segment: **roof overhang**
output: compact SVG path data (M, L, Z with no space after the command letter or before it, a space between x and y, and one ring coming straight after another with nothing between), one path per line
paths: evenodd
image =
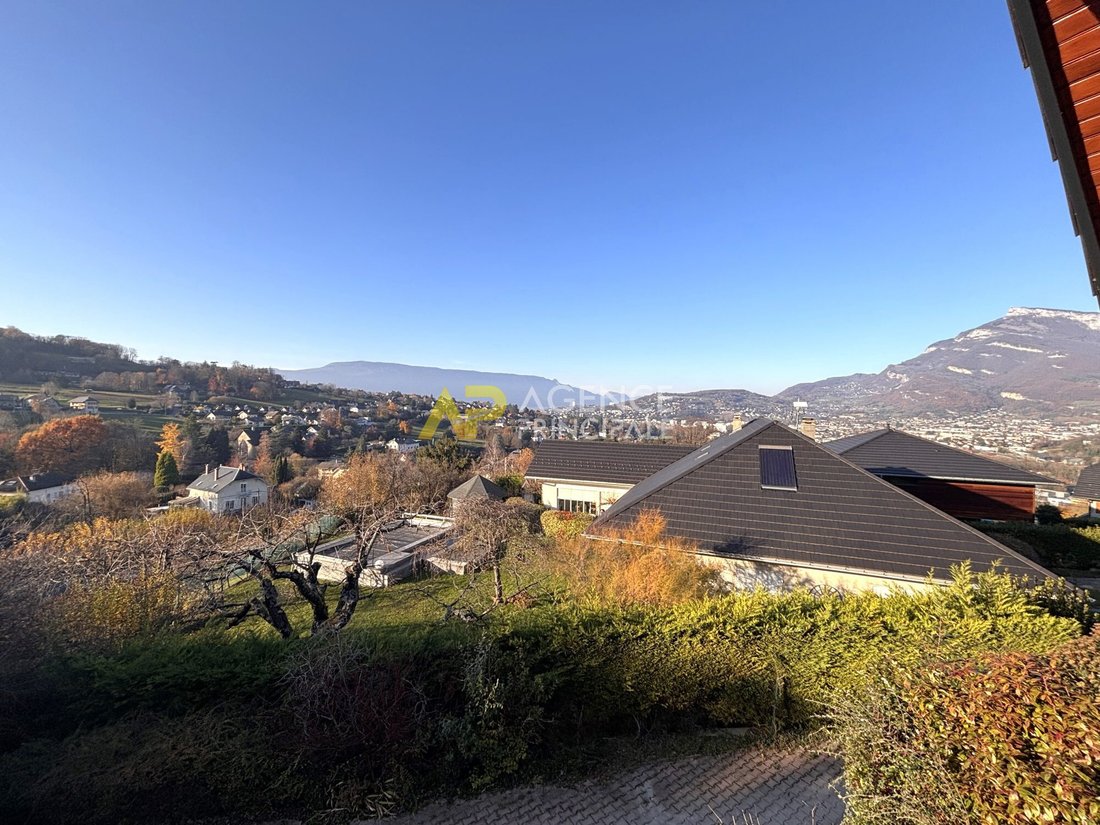
M619 488L627 490L637 485L636 483L589 480L571 479L560 477L547 477L531 475L527 475L525 480L552 484L582 486L593 486Z
M1041 484L1059 484L1052 479L1046 482L996 479L964 477L956 477L936 475L935 476L913 472L909 473L889 472L865 468L873 474L885 479L902 479L939 481L947 483L960 483L993 485L1000 486L1035 487Z
M1074 104L1066 69L1067 64L1080 61L1063 59L1050 9L1044 0L1007 0L1025 68L1030 68L1054 161L1058 161L1075 231L1082 243L1086 265L1093 293L1100 298L1100 198L1079 116ZM1081 0L1081 9L1088 13L1091 7L1085 0Z

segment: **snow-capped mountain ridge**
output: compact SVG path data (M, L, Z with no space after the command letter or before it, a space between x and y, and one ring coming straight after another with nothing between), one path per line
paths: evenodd
M949 409L973 411L1003 407L1021 415L1059 415L1072 409L1076 412L1100 411L1100 313L1015 306L1000 318L928 346L920 355L899 364L891 364L878 374L837 377L791 387L777 396L782 399L801 398L822 412L861 409L897 414L933 412Z

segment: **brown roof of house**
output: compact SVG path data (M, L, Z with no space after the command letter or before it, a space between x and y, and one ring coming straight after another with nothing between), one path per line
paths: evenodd
M1075 231L1081 239L1093 292L1100 298L1100 5L1094 0L1008 0L1024 63L1031 71L1054 158L1059 162Z
M886 428L827 442L824 446L877 476L889 478L901 477L930 478L947 481L981 482L997 484L1033 486L1040 484L1059 484L1055 480L993 460L891 428Z
M807 567L836 569L907 580L922 579L932 571L936 579L946 580L951 566L970 560L976 570L986 570L999 558L1008 572L1035 578L1050 577L1049 572L983 534L870 473L802 435L774 421L759 418L740 431L718 439L674 463L629 490L593 524L592 531L629 525L644 509L658 509L667 521L666 534L691 541L703 551L725 556ZM771 489L762 484L762 447L793 452L795 489Z
M600 483L635 484L693 451L691 446L657 444L653 443L551 440L542 442L537 448L525 476L530 479L584 481Z

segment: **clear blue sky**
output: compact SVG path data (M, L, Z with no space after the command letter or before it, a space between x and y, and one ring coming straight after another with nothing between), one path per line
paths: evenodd
M536 0L489 2L8 2L0 12L0 321L38 334L72 334L134 346L140 355L296 367L359 359L534 373L589 385L776 390L794 382L883 367L1018 305L1096 310L1028 74L1022 69L1005 3L975 0L937 4L840 2L575 2Z

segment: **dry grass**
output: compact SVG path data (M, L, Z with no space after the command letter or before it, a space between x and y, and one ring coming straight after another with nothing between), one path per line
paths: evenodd
M581 537L560 539L551 552L551 564L555 573L565 580L569 589L579 600L597 604L625 606L636 604L667 606L702 597L720 590L720 581L716 572L699 564L696 559L694 545L665 535L666 522L659 512L648 510L641 513L636 521L627 528L607 531L598 539Z

